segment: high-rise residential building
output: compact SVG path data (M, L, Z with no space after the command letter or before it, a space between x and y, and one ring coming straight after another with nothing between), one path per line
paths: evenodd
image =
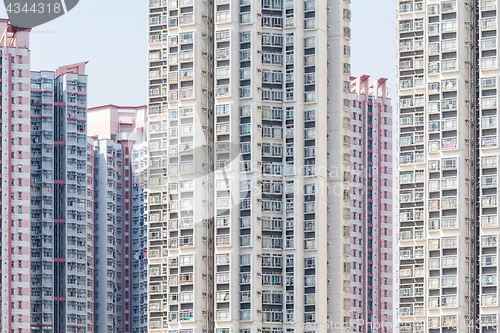
M55 71L30 72L29 30L11 26L8 20L0 20L0 64L3 68L2 81L2 180L2 290L1 331L18 333L77 332L147 332L146 228L145 215L147 148L145 143L147 122L146 107L116 107L111 105L91 109L87 116L87 80L84 63L60 67ZM89 122L91 130L86 129Z
M497 263L498 247L497 176L498 172L497 111L498 58L497 53L497 0L414 1L398 2L399 74L399 138L398 181L399 191L398 248L399 319L401 332L435 332L451 328L461 332L472 326L475 332L497 332L496 325L498 318Z
M147 331L147 307L146 232L144 204L146 195L144 177L140 177L140 167L133 165L138 156L133 156L134 149L143 149L146 137L147 115L145 106L133 107L121 107L113 105L88 108L88 136L94 139L93 145L95 149L94 159L95 169L95 208L94 215L95 231L94 242L95 264L95 332L120 332L127 333Z
M380 79L370 82L370 77L365 75L352 80L351 115L343 119L343 126L351 128L350 139L346 138L345 142L351 146L351 171L345 181L350 183L351 217L350 229L345 230L351 237L351 311L351 331L358 332L364 322L361 332L392 332L393 322L393 225L392 217L393 213L393 162L392 107L387 96L387 79Z
M25 313L30 315L31 332L84 332L93 331L92 322L87 319L95 300L87 287L93 283L91 273L93 263L87 249L87 239L90 235L87 224L92 222L87 208L92 209L92 202L88 203L87 187L88 177L92 175L87 166L88 155L87 146L86 112L87 78L84 71L85 63L61 67L55 71L31 72L30 155L25 158L30 160L30 204L27 208L31 212L30 223L26 223L25 230L13 230L9 232L11 241L25 238L29 241L26 248L12 244L9 252L25 251L30 252L30 259L26 264L19 261L19 265L31 265L26 277L29 285L24 296L30 295L30 304ZM17 318L13 318L7 322L12 326L18 327ZM12 112L11 118L17 117L17 106ZM11 273L10 281L16 281L16 273ZM18 225L14 219L10 222L10 227ZM15 174L17 166L9 174ZM10 287L13 293L18 288ZM12 307L19 308L12 302Z
M266 0L168 1L150 0L149 4L148 199L148 325L151 332L213 332L217 333L282 332L325 332L328 323L350 324L351 303L350 226L351 217L349 172L351 163L350 128L344 121L351 113L350 84L350 0ZM347 332L349 327L338 329Z
M1 254L2 258L1 289L1 330L8 332L15 329L23 333L30 332L30 315L29 310L31 306L29 300L31 280L30 255L30 162L30 71L29 29L20 29L9 24L8 20L0 19L0 58L2 70L1 78L2 104L2 187L1 194L2 202L1 206L2 222Z

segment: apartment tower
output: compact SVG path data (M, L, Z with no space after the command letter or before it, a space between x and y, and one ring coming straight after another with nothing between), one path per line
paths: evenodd
M0 19L0 57L2 72L1 76L2 106L2 209L2 249L1 254L2 258L1 319L2 331L11 332L14 328L23 333L30 332L30 315L28 310L31 306L28 299L30 292L30 165L30 70L29 29L23 29L10 25L8 20Z
M30 160L30 212L30 266L29 287L31 322L31 332L84 332L93 331L92 322L87 319L94 302L92 292L88 293L87 285L93 283L90 272L93 266L92 257L87 255L88 224L91 220L88 214L87 190L88 172L86 113L87 76L85 74L85 62L73 65L60 67L55 71L31 72L30 155L25 158ZM22 239L21 230L11 233L11 239ZM10 250L17 252L13 245ZM12 273L11 279L17 280Z
M350 115L350 0L222 0L212 1L176 0L171 1L149 0L149 11L148 246L148 324L150 332L215 333L284 332L326 332L329 321L341 325L350 323L350 282L349 234L344 232L350 223L349 184L343 180L350 170L350 147L342 141L351 131L342 121Z
M398 2L399 76L399 141L398 177L399 195L398 265L399 303L398 312L401 332L436 332L447 329L458 331L497 332L496 324L498 319L497 262L498 235L497 198L498 151L497 134L497 91L498 69L497 44L497 0L448 1L416 0Z
M88 136L93 139L95 172L95 184L94 188L95 206L94 218L95 228L94 246L95 260L95 327L97 332L107 332L140 333L147 331L147 298L146 251L146 230L144 212L145 188L143 183L134 176L133 164L134 158L132 154L135 146L145 142L147 121L146 106L124 107L111 105L88 108Z
M344 231L350 233L351 241L350 253L351 257L351 331L359 333L361 325L361 332L392 332L393 324L393 229L392 213L393 197L393 162L392 107L387 96L387 79L379 79L371 82L369 76L365 75L352 79L351 88L351 117L344 117L343 125L351 129L350 140L347 136L343 142L351 147L351 171L345 181L350 184L351 216L350 228Z

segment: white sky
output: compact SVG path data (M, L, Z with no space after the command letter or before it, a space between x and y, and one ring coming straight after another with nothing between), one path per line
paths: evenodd
M88 60L87 71L89 78L89 106L107 104L130 105L141 105L147 102L146 72L147 46L147 0L80 0L79 4L67 14L53 21L34 28L31 37L32 70L54 70L56 67ZM352 41L352 75L356 76L365 74L374 77L384 77L389 79L391 97L395 97L396 51L395 29L396 25L395 17L396 11L394 2L387 0L353 0L351 5L352 13ZM1 6L0 17L7 17L3 6Z

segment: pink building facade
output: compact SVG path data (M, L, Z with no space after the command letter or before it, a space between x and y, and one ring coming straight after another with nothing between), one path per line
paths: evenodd
M99 305L95 310L95 320L96 330L100 332L119 333L146 332L147 314L146 233L144 204L146 200L145 184L136 176L135 159L135 150L141 150L146 145L147 119L146 106L128 107L106 105L88 109L88 136L93 139L95 164L95 197L100 197L95 207L95 229L101 231L95 242L96 256L96 275L99 279L99 285L96 290L96 301Z
M350 144L351 156L350 186L351 216L350 230L351 242L351 332L392 332L393 316L392 246L392 210L393 193L392 188L393 176L392 165L393 161L392 150L392 107L386 95L386 79L378 79L371 82L369 76L364 75L353 79L351 83L351 106L350 119L344 119L344 126L350 126L350 141L346 138L345 143Z
M30 332L30 304L29 300L30 290L30 87L30 71L29 29L20 29L9 24L8 20L0 19L0 50L1 90L0 94L2 98L1 134L2 140L2 174L1 213L2 217L1 236L1 271L1 332L7 332L26 333Z

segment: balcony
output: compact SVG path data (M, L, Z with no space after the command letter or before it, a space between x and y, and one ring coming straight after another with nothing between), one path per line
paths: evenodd
M193 80L194 76L194 73L192 69L188 69L184 70L180 70L179 73L179 80L182 81L186 81ZM188 89L186 88L181 88L181 90L184 89ZM195 89L193 88L188 88L191 89Z
M457 256L444 256L442 257L441 258L441 267L444 268L453 268L457 267Z
M179 15L179 26L188 25L190 25L194 23L194 14L192 13L184 13Z
M481 0L480 5L480 7L481 11L492 10L496 9L496 5L497 1L495 0Z
M481 158L481 167L484 168L496 168L497 166L497 156L487 156Z
M482 196L481 199L481 206L482 208L486 208L497 207L497 195L490 195L486 196Z
M495 274L483 274L481 277L481 285L482 287L489 286L497 286L497 275Z
M217 88L216 89L215 93L216 97L229 97L230 95L230 85L219 85L215 87Z
M498 219L496 215L490 215L488 216L481 216L481 228L494 228L498 227Z
M217 235L216 238L216 246L219 247L224 247L231 246L230 235Z
M456 209L457 207L457 197L443 197L441 203L441 209Z
M230 48L224 48L222 49L217 49L216 52L216 60L226 60L230 59Z
M486 236L481 236L481 246L484 247L496 247L497 245L497 236L495 235L484 235Z
M194 97L194 88L180 88L179 93L179 100L193 99Z
M486 295L481 295L481 306L485 307L496 306L498 305L497 296L496 294L490 294ZM496 284L496 281L495 282Z
M493 266L497 266L497 255L482 255L481 258L481 266L486 267Z
M168 101L170 102L174 102L178 101L178 90L170 90L172 91L168 91L167 96Z
M457 23L456 19L451 19L453 20L449 20L443 21L441 23L441 30L443 33L446 32L452 32L456 31Z
M307 250L315 250L316 248L316 240L314 239L305 239L304 242L304 249Z
M484 58L481 59L481 69L483 70L496 69L497 67L497 58L495 55L494 57L490 57Z
M231 17L230 16L230 12L229 10L227 11L222 11L216 12L216 22L217 24L226 23L230 22Z
M458 145L457 144L457 138L447 138L441 140L441 150L452 150L457 149Z
M497 136L488 136L484 137L481 137L481 148L493 148L497 147Z
M487 30L495 30L497 27L496 17L488 17L490 18L485 18L481 19L480 23L480 27L482 31ZM496 7L496 2L493 2L495 5Z
M443 237L441 240L441 248L445 249L446 248L457 248L457 237L455 236L451 236L449 237Z

